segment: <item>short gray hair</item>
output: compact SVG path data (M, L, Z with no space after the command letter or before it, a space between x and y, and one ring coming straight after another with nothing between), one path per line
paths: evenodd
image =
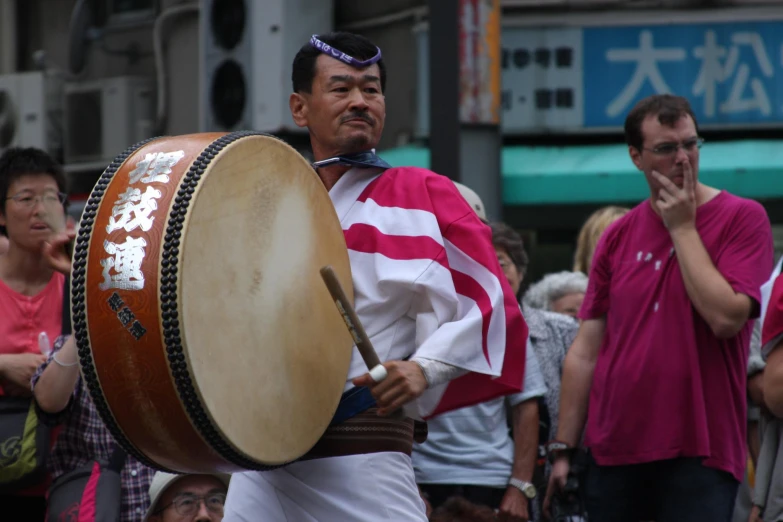
M531 308L551 311L553 302L556 301L566 295L574 293L586 293L588 279L586 275L580 272L564 271L560 272L547 274L543 279L530 286L523 298L523 304Z

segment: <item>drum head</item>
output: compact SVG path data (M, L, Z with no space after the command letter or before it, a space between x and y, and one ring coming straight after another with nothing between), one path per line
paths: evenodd
M187 210L180 247L180 281L178 295L183 346L194 388L214 426L236 450L256 461L271 465L288 462L305 454L323 434L335 411L346 380L353 342L318 272L322 266L332 265L352 299L350 267L343 233L327 191L305 159L276 138L255 135L235 141L211 160Z

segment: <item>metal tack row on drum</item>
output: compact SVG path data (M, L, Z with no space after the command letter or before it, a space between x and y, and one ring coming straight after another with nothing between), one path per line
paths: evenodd
M128 452L151 467L178 472L236 471L246 469L270 469L298 459L312 447L326 430L345 386L353 341L320 277L320 267L331 265L353 300L349 260L342 230L329 196L310 164L292 148L272 136L249 132L209 133L153 139L128 149L107 168L93 190L79 226L72 273L72 313L83 378L103 420L115 438Z

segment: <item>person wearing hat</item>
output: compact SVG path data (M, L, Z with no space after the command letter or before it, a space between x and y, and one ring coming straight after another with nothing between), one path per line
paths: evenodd
M178 475L162 472L156 472L151 483L149 491L150 501L150 507L145 515L144 522L218 522L223 520L224 506L230 479L230 475L224 474L192 474Z
M487 218L484 205L478 194L474 190L467 186L458 182L454 181L454 184L462 196L474 210L480 219L487 221Z

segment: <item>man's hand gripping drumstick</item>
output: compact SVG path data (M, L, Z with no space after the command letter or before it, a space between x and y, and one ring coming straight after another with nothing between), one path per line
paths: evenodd
M344 292L331 266L321 268L321 275L345 322L362 357L370 371L352 381L355 386L365 386L369 388L378 405L378 415L387 416L396 411L409 402L419 397L427 387L427 382L421 367L414 362L402 361L389 361L382 364L356 313Z

